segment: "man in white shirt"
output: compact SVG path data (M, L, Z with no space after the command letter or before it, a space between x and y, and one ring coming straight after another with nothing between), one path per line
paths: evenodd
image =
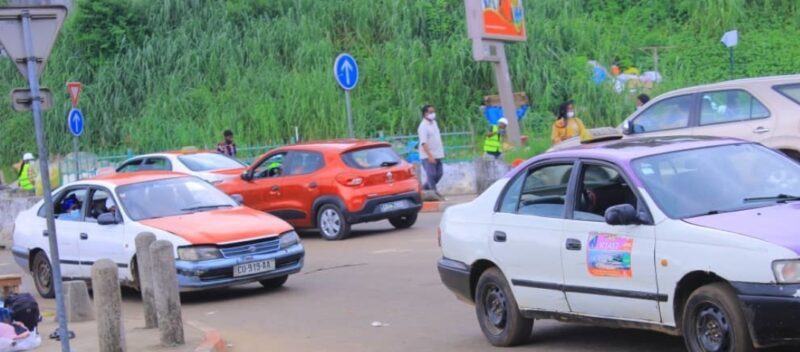
M443 198L439 193L436 186L443 176L443 165L442 160L445 156L441 135L436 119L435 108L431 105L427 105L422 108L422 120L418 129L418 136L421 147L420 152L421 161L426 175L426 181L422 189L434 191L439 198Z

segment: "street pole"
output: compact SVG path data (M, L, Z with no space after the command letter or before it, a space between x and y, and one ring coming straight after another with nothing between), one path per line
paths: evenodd
M729 47L729 52L730 70L730 74L732 80L735 76L734 71L735 73L734 49L731 45L731 47Z
M514 100L513 90L504 45L501 41L496 44L499 60L492 63L497 84L503 112L503 116L508 120L507 132L509 141L516 147L521 147L521 135Z
M28 10L23 10L21 15L22 21L24 45L26 54L27 71L32 101L32 110L34 121L36 138L40 162L39 161L46 219L47 233L49 242L53 284L56 297L56 308L59 327L58 328L62 352L70 352L70 348L64 302L59 252L54 218L48 162L49 158L41 112L40 92L37 74L37 59L34 54L31 24L32 16Z
M78 137L73 137L73 146L75 162L76 177L76 181L81 179L80 178L79 149L79 142Z
M345 95L346 109L347 114L348 130L348 134L350 138L355 138L352 114L351 102L349 90L344 91Z

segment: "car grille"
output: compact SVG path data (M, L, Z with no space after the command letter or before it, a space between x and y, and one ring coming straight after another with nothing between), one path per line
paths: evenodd
M254 241L237 243L220 247L220 250L223 256L227 258L236 257L247 255L272 253L279 250L280 245L278 236L273 238L263 239Z

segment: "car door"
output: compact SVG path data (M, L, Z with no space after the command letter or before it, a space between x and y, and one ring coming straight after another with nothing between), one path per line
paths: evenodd
M115 262L120 270L126 270L130 264L128 259L124 255L125 232L123 223L108 225L99 225L97 219L102 214L112 212L112 208L117 204L107 189L99 187L91 187L89 197L84 226L80 234L80 247L82 270L87 277L91 275L91 264L101 259L109 259ZM121 216L117 215L117 220L121 220Z
M318 181L314 177L325 166L323 155L317 152L307 151L289 151L286 157L286 168L282 177L276 183L278 189L270 208L270 213L290 222L293 226L311 227L311 208L314 201L320 194Z
M772 115L765 105L746 90L738 89L704 92L700 94L700 107L697 126L693 128L693 135L702 135L731 137L758 142L764 141L771 137L774 131L776 123L776 117Z
M627 127L624 128L632 135L650 137L676 135L688 135L692 133L690 129L695 113L695 94L686 94L677 96L666 98L653 104L634 117L626 121Z
M255 209L267 212L275 210L276 205L279 205L280 188L285 167L284 162L286 158L286 152L276 152L265 156L257 162L247 171L248 179L238 183L236 189L225 191L240 194L244 200L244 204Z
M573 206L565 222L561 249L564 271L564 290L572 312L585 315L656 322L660 322L659 303L666 300L666 296L659 295L655 274L655 227L650 224L623 226L611 226L604 221L605 211L614 205L629 204L637 208L641 213L647 214L644 204L630 186L625 176L616 167L605 163L588 161L581 162L578 175L576 179ZM649 219L648 214L642 217Z
M567 186L571 177L574 161L564 160L535 165L517 175L509 184L503 194L492 224L490 246L493 256L511 284L516 299L521 309L525 309L570 312L562 289L563 277L561 252L563 227L567 196Z
M54 203L54 215L59 254L59 258L61 263L61 273L64 278L82 278L87 277L83 272L81 268L80 235L83 230L84 224L83 220L88 189L86 186L69 187L58 194ZM39 213L40 217L44 217L43 206ZM42 235L46 233L44 225ZM49 247L44 249L49 253Z

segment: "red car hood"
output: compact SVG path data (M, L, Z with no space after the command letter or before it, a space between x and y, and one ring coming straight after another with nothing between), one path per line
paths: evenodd
M172 233L183 238L193 244L220 244L244 241L283 233L293 229L288 223L274 216L245 207L236 207L238 208L224 209L162 218L143 220L139 223Z

